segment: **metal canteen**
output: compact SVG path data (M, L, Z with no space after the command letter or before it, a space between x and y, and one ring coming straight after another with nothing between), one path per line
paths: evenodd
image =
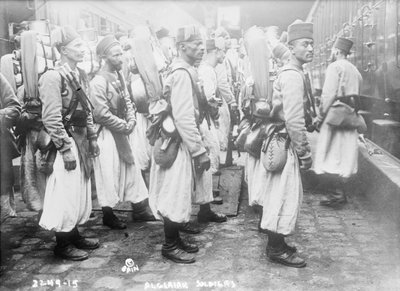
M172 117L171 115L168 115L163 121L161 126L164 133L168 136L173 136L177 135L177 130Z
M266 100L259 100L255 102L254 105L253 115L260 118L264 119L269 117L271 109L271 107Z

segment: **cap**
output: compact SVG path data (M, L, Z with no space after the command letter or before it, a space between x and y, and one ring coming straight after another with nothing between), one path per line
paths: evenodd
M115 46L120 44L115 38L113 35L107 35L98 43L96 47L96 51L97 55L101 56L101 57L107 54L110 49Z
M284 44L280 43L278 43L272 50L272 52L273 56L277 59L282 59L282 58L286 52L290 51L289 50Z
M54 41L54 43L58 50L63 46L67 45L74 40L81 37L80 35L73 27L69 26L65 26L57 29L52 33L52 37Z
M300 20L297 20L288 26L288 42L290 42L297 39L306 38L313 39L313 23L305 22L304 22Z
M339 49L343 51L348 54L349 54L351 49L353 45L353 41L352 41L349 39L341 37L340 37L338 38L337 38L335 43L334 46L334 47Z
M206 49L207 51L214 50L217 48L215 44L215 39L207 39L206 42Z
M179 27L176 36L176 43L186 42L190 42L198 39L202 39L199 28L197 26L191 25L186 25L188 26Z
M163 27L161 28L160 29L156 31L156 37L159 39L166 37L170 36L169 35L169 30Z

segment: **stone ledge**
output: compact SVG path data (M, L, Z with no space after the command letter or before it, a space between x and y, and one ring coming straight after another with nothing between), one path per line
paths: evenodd
M360 144L359 159L358 181L352 182L352 192L358 193L366 196L371 203L371 206L384 216L394 221L400 229L400 161L389 153L371 141L367 140L367 143L370 150L375 150L375 152L381 152L381 154L375 153L370 155L364 145Z

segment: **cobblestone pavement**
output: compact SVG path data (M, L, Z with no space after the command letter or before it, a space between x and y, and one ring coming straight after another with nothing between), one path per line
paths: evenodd
M247 205L247 196L244 190L238 216L230 218L227 223L204 226L202 234L185 236L200 246L196 263L189 265L180 265L164 260L161 256L160 251L163 240L163 231L161 222L143 223L129 222L128 227L125 231L110 230L101 224L101 214L97 211L95 216L81 231L87 236L100 238L101 247L91 252L89 259L80 263L60 260L53 257L52 250L55 244L53 234L39 228L36 223L36 213L22 211L17 218L8 219L2 227L3 240L21 240L22 245L6 253L6 269L0 284L0 290L109 290L154 290L158 289L221 290L400 290L400 249L398 230L391 222L385 221L368 206L368 202L361 196L350 196L349 203L339 211L319 206L320 193L306 190L296 234L288 239L289 243L296 245L300 253L307 261L307 267L302 269L289 268L269 262L265 256L266 235L258 231L258 210ZM118 213L128 219L127 213ZM18 205L23 207L19 197ZM125 262L130 257L133 261Z

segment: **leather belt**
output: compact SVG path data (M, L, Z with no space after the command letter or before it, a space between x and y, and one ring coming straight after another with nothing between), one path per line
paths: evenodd
M359 108L359 96L357 95L350 95L348 96L338 97L337 99L341 102L346 104L350 106L356 110L357 112Z

